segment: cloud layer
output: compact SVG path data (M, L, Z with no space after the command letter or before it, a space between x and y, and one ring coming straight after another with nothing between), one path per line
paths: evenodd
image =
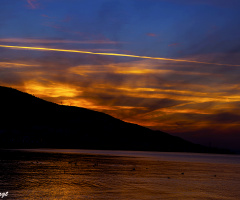
M155 129L162 130L177 135L192 139L196 141L198 137L192 137L201 133L201 138L207 137L209 141L213 142L219 140L206 136L221 132L221 137L230 136L239 139L238 135L231 135L230 130L240 130L239 121L240 117L239 112L240 98L239 91L240 83L238 77L240 71L240 67L211 65L207 65L199 63L190 63L163 61L158 61L147 59L134 59L124 62L115 58L96 55L79 55L60 52L34 52L14 50L9 50L12 54L6 59L2 58L0 64L0 84L13 87L32 94L41 98L61 104L84 107L104 112L126 121L135 123ZM202 55L197 58L206 61L219 60L219 58L228 57L224 62L234 59L221 54L216 55Z

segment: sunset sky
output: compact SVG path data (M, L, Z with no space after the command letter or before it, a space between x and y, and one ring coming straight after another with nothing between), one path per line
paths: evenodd
M235 0L0 0L0 85L12 87L44 99L61 104L88 108L106 113L127 122L131 122L157 130L164 131L201 144L240 150L240 0Z

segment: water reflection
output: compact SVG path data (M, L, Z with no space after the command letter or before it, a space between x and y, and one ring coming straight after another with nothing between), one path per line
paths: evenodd
M10 195L5 199L91 199L138 199L142 200L155 199L236 199L240 196L239 188L240 178L240 164L227 164L196 162L183 162L152 159L146 159L138 157L103 155L86 154L26 152L16 151L7 151L1 153L1 172L0 176L1 192L8 191Z

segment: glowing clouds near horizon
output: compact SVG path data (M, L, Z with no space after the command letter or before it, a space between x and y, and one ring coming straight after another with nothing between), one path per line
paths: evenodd
M143 58L137 56L125 54L120 54L96 53L83 50L83 54L90 54L91 56L81 56L82 51L72 50L31 47L11 46L6 48L44 51L47 53L36 54L32 54L27 51L13 51L13 53L8 55L8 59L3 59L0 63L0 84L13 87L29 93L41 98L61 104L66 105L83 107L103 112L109 114L122 120L164 131L180 136L184 133L189 133L189 136L199 132L209 134L220 132L227 134L227 130L240 130L240 125L238 121L240 118L239 112L240 99L239 90L240 86L239 77L240 69L237 64L240 62L238 55L234 58L225 55L213 56L212 55L189 57L187 62L178 59L172 60L161 58L158 60L151 57L147 59L135 59L126 61L116 62L113 57L104 56L104 55L119 56L125 57L130 55L134 58ZM219 60L217 64L209 61ZM48 51L53 51L57 53L49 54ZM231 63L230 65L220 64L218 63ZM59 54L59 52L69 52L65 54ZM200 60L205 62L192 61L194 60ZM218 59L225 58L225 60Z
M48 85L46 85L39 83L36 81L30 81L25 83L25 89L27 93L34 94L37 96L48 97L55 97L53 98L60 97L73 97L77 96L80 92L75 89L75 88L68 86L64 84L58 83L48 83Z

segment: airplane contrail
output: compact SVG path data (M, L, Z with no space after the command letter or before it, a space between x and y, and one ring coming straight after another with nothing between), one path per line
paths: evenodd
M174 59L168 58L154 57L142 56L127 54L109 53L92 52L88 51L73 50L65 49L57 49L40 47L36 47L20 46L14 46L4 45L0 45L0 47L6 48L23 49L30 50L49 51L64 52L79 53L84 54L101 55L112 56L127 57L138 58L147 59L158 60L171 61L180 62L195 63L212 65L231 66L240 66L240 65L227 64L217 63L205 62L190 60Z

